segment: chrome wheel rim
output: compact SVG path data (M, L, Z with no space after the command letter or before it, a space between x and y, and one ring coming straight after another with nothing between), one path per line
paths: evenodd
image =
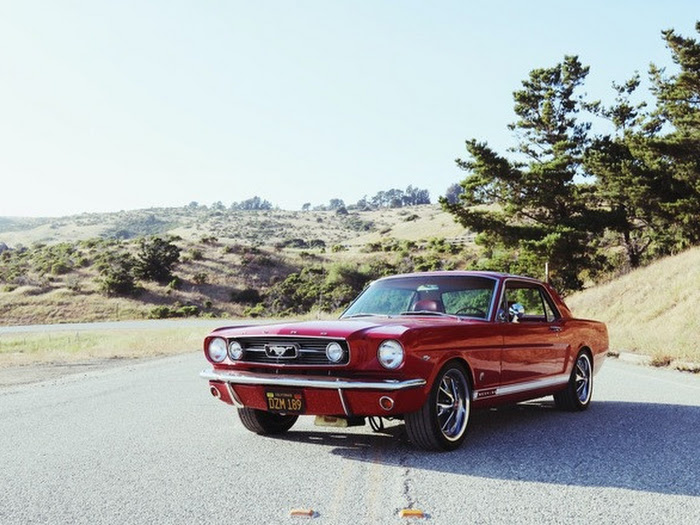
M575 368L575 383L576 395L580 403L585 405L590 400L591 394L591 363L587 354L581 354L577 360Z
M436 404L438 425L443 436L450 441L456 441L462 436L466 428L469 416L470 408L469 389L464 375L458 370L450 370L441 378L437 393Z

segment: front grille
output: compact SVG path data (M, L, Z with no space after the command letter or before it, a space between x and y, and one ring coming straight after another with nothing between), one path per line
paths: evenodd
M349 349L346 341L342 339L321 338L285 337L274 338L270 337L245 337L234 339L240 343L244 350L242 362L284 365L331 366L346 365L349 361ZM340 362L331 364L326 355L326 346L332 342L336 342L344 349L344 355Z

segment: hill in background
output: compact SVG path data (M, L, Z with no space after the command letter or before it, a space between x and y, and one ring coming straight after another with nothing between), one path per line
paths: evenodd
M9 247L0 257L0 325L120 320L194 315L230 318L269 314L260 306L266 294L305 292L307 296L291 296L290 303L300 302L297 312L312 310L314 315L334 314L355 291L331 300L312 286L327 283L325 290L341 289L348 283L361 287L368 270L384 272L464 268L480 257L471 235L435 204L410 207L341 213L334 211L239 211L184 207L41 219L0 218L0 252ZM692 313L700 300L700 248L695 248L566 298L575 316L602 320L608 324L612 350L638 352L652 356L657 365L680 360L699 361L697 347L700 319ZM106 296L101 287L100 261L110 249L134 254L139 239L150 234L171 238L180 250L180 261L174 272L176 279L167 285L143 281L139 295L122 297Z
M294 238L321 239L328 245L340 243L350 246L358 246L387 237L417 241L438 235L445 237L458 237L466 233L464 228L455 223L451 215L445 212L436 204L340 213L336 211L295 211L273 210L256 211L209 208L205 206L170 208L157 208L109 213L93 213L54 218L20 218L0 217L0 241L10 247L29 246L36 243L48 244L86 240L95 238L118 239L129 239L147 235L177 235L186 240L195 240L205 236L214 236L223 241L232 241L254 245L271 246Z
M357 272L365 272L360 276L400 270L456 268L468 260L465 250L474 250L469 234L436 204L363 211L329 211L237 210L199 206L154 209L42 219L0 218L0 246L10 247L0 257L0 321L1 325L114 320L193 315L234 317L248 315L272 287L300 272L315 270L318 275L305 274L306 282L340 277L359 287ZM180 261L174 270L175 279L166 285L150 282L140 282L140 294L132 296L107 296L103 291L104 266L138 251L138 240L146 236L159 236L170 239L180 250ZM317 305L321 309L334 311L345 296ZM272 312L259 308L254 313L262 315L290 313L288 305Z
M696 307L700 302L700 246L677 255L662 259L646 267L636 270L609 282L573 295L566 299L575 316L593 318L606 322L608 326L612 349L619 351L642 352L652 356L656 364L667 364L672 360L698 361L698 342L700 331L700 317L695 313Z

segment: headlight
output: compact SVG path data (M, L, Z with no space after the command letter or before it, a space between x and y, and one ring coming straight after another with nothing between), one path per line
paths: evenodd
M222 338L215 338L210 341L207 350L209 359L215 363L219 363L223 361L226 357L227 353L227 348L226 341Z
M329 361L333 363L338 363L343 359L344 355L344 351L342 347L339 343L335 342L330 342L326 347L326 355Z
M243 349L240 343L234 340L230 343L228 348L229 356L232 360L240 360L243 355Z
M405 354L403 347L397 340L386 340L380 344L377 354L378 360L382 366L388 369L396 369L403 363Z

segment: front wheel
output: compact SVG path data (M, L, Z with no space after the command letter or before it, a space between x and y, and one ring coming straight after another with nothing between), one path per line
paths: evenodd
M554 394L555 405L562 410L575 411L580 411L585 410L589 406L591 399L593 387L593 378L591 358L586 351L581 351L578 355L567 386L564 390Z
M405 414L404 418L409 440L417 446L427 450L440 450L447 451L457 449L465 438L470 415L471 393L466 372L463 366L455 362L447 364L439 373L428 397L422 408L416 412Z
M238 409L238 415L245 428L255 433L262 435L272 435L285 433L294 425L298 418L296 415L283 415L245 407Z

